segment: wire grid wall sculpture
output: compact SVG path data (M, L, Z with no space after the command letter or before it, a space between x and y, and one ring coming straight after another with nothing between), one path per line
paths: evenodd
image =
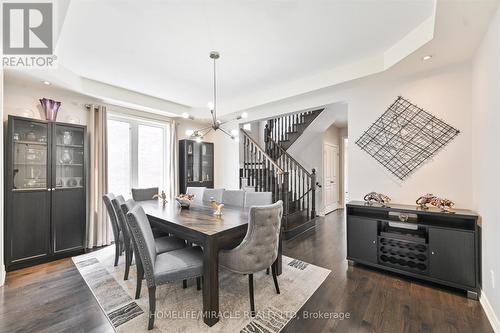
M399 179L404 180L426 161L432 157L447 144L459 134L458 130L413 104L400 95L396 100L370 127L356 142L359 147L373 157Z

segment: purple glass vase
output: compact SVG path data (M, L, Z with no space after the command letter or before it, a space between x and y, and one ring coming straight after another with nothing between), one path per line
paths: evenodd
M61 104L61 102L55 101L51 99L50 99L43 98L39 100L45 113L46 119L47 120L51 122L55 122L57 117L57 114Z

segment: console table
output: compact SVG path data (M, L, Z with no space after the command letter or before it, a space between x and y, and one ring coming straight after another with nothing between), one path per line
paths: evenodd
M478 300L480 294L481 278L480 235L481 230L477 214L468 210L453 210L448 213L435 208L421 209L416 206L392 204L385 206L354 201L347 204L347 258L350 262L354 262L401 274L407 276L460 289L467 291L467 297Z

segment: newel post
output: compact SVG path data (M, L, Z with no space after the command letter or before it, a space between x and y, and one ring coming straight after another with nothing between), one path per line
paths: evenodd
M312 202L311 207L312 205L311 214L311 218L315 218L316 216L316 175L316 171L313 167L311 176L312 196Z

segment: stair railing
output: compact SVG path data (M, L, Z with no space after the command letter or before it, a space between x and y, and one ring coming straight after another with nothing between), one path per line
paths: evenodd
M247 187L253 187L258 192L272 192L273 202L283 200L283 219L282 223L285 230L288 230L287 217L289 213L289 176L288 171L283 170L259 145L244 129L239 129L242 133L243 143L243 178L246 183L242 184Z
M276 142L282 141L287 139L287 133L294 131L296 126L304 121L305 116L313 113L315 111L307 111L286 115L268 120L267 125L266 136L269 136Z
M311 173L307 170L285 150L271 137L267 136L265 139L265 151L282 170L288 174L289 178L288 184L289 184L291 199L297 206L298 210L307 210L308 218L311 219L316 216L316 188L317 184L316 175L316 170L313 168Z

